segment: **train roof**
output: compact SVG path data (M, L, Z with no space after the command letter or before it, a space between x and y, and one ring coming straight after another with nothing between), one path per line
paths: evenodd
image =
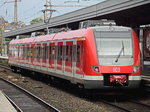
M130 27L120 26L94 26L96 27L91 27L91 28L96 30L97 31L122 31L120 32L125 31L131 31L131 28Z
M80 38L85 36L88 30L89 29L79 29L81 30L77 30L65 32L56 33L48 35L43 35L35 37L20 39L13 40L9 43L12 44L21 44L25 43L23 44L28 43L34 43L43 42L50 41L63 40L67 40Z

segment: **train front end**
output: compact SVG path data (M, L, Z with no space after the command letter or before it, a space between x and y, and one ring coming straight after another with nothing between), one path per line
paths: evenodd
M93 35L93 44L88 44L87 45L88 51L86 55L88 58L88 66L90 66L90 68L86 69L87 73L85 73L85 78L87 77L91 77L91 78L87 80L85 79L85 83L85 88L106 89L135 89L140 87L141 77L140 56L140 52L138 38L135 32L130 28L129 27L115 26L107 25L109 26L96 26L91 28L91 33L89 33L89 35ZM92 42L92 38L88 38L89 42L89 43ZM90 49L91 47L91 53L90 51L89 53ZM96 54L95 56L93 55Z
M96 48L98 61L99 66L96 66L92 69L96 72L99 71L99 72L103 77L103 87L106 88L138 88L140 85L141 78L140 73L140 52L138 39L135 33L131 28L118 26L100 26L102 27L97 27L93 28L94 35L95 39Z

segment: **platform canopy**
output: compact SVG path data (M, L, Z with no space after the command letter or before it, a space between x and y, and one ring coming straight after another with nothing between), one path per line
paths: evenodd
M141 25L150 24L150 12L149 14L150 8L150 0L107 0L105 1L88 7L75 11L62 15L55 17L53 17L48 25L49 28L53 27L58 28L65 27L67 26L72 29L78 29L79 25L79 22L90 19L102 19L115 20L118 25L129 26L136 28L140 26ZM4 37L6 38L9 37L15 37L18 35L27 34L31 34L32 32L39 31L44 31L46 28L46 26L44 22L39 22L41 23L38 23L31 25L15 30L4 33Z

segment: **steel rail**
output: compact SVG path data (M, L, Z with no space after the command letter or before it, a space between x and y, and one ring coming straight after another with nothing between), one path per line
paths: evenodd
M0 78L1 80L9 84L10 85L14 86L15 88L26 94L34 100L39 104L43 105L43 107L48 108L46 109L53 110L55 112L60 112L60 110L59 110L53 106L41 99L28 91L23 88L22 88L19 86L15 84L10 81L6 80L2 78Z

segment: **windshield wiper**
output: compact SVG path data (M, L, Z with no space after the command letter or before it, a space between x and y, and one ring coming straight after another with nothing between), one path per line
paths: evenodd
M125 56L124 48L124 44L122 39L122 46L121 50L116 58L115 62L117 63L119 58L120 58L122 51Z

